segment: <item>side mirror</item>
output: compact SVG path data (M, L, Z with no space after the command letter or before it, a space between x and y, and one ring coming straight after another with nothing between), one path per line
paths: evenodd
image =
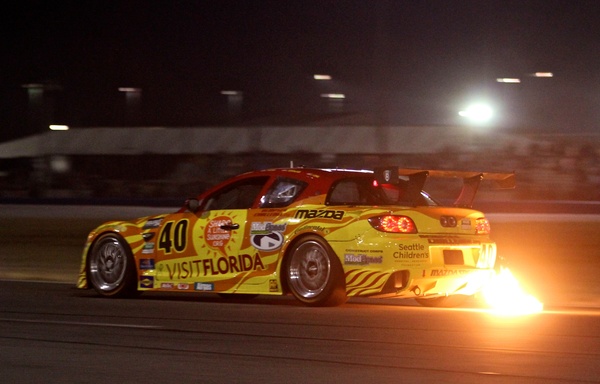
M198 199L194 198L190 198L186 200L185 205L185 206L190 212L195 213L199 210L200 206L200 202Z

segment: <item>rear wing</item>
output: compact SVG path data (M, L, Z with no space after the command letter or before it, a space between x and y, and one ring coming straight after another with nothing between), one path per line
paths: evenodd
M407 192L408 201L417 201L417 198L421 192L428 177L462 179L463 183L461 191L457 199L455 200L454 205L460 207L471 207L480 184L482 180L491 180L494 188L499 189L511 189L515 188L515 173L482 172L439 170L433 170L387 167L379 167L374 170L376 179L378 183L387 184L400 184L400 177L408 177Z

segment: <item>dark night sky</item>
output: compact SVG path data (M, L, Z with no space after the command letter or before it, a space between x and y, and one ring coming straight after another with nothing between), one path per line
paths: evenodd
M21 84L42 83L58 85L59 89L47 93L53 120L75 126L125 125L125 96L116 89L125 86L142 88L142 112L135 123L144 125L193 126L227 123L225 97L218 93L225 88L244 91L243 112L234 123L308 123L326 110L318 95L326 90L347 94L343 110L348 114L369 116L379 122L398 124L453 124L459 121L457 111L473 97L485 97L497 108L498 126L563 131L596 131L600 118L600 1L514 0L430 1L426 0L300 1L106 1L18 1L0 15L1 46L0 89L0 121L3 139L28 133L27 92ZM316 83L310 75L324 72L334 77L332 83ZM497 77L521 77L521 85L498 84ZM525 76L536 71L552 71L556 77L544 79Z

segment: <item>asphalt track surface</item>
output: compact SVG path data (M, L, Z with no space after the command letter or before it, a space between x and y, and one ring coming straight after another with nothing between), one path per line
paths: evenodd
M547 310L541 314L511 318L500 317L478 308L438 309L419 307L408 301L398 304L353 300L343 306L334 308L310 308L302 306L290 297L263 297L247 301L229 301L210 294L145 294L135 299L113 299L99 298L91 292L75 290L71 284L0 281L0 368L3 382L88 383L438 383L597 383L600 378L600 310Z
M95 224L110 218L130 218L157 212L147 208L108 210L104 207L79 207L76 212L67 207L4 207L0 207L0 370L3 382L88 383L176 382L181 383L381 383L599 383L600 375L600 311L597 279L599 262L596 215L572 217L565 215L521 216L489 215L500 248L509 256L511 269L546 305L543 313L511 318L494 315L474 301L458 309L437 309L418 307L413 301L354 299L337 308L305 308L290 297L261 297L251 300L232 301L212 294L188 294L146 293L135 299L107 299L74 288L84 236Z

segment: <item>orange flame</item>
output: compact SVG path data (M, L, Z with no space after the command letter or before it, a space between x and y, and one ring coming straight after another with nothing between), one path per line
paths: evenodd
M517 316L538 313L543 310L543 303L524 291L517 280L509 270L508 268L501 268L500 272L496 274L492 280L482 291L483 297L493 313L498 315L507 316Z

